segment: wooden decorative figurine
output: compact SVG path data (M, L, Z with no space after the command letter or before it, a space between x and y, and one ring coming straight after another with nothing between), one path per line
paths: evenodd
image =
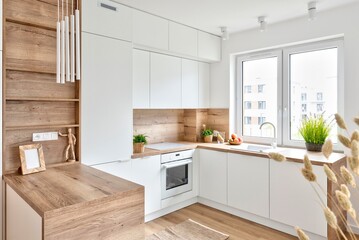
M68 133L66 134L62 134L59 130L58 134L62 137L68 137L68 144L66 148L66 150L65 157L67 162L74 162L76 161L75 150L74 146L76 145L76 138L74 134L72 133L72 129L70 128L68 128ZM71 153L71 157L69 156Z

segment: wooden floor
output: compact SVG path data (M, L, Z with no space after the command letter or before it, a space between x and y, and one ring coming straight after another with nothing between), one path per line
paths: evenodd
M269 228L243 219L220 211L200 204L195 204L177 211L154 220L145 224L145 231L147 236L160 231L167 227L175 225L190 218L190 219L226 234L230 235L230 240L293 240L298 238L292 236Z

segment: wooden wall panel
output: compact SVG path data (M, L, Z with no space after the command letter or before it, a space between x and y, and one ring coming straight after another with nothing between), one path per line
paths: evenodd
M134 134L144 134L149 136L148 143L155 143L173 141L182 141L184 138L184 110L155 110L150 109L146 110L134 110Z
M56 131L60 131L64 133L68 130L64 128L59 129L49 129L27 130L11 130L6 132L7 137L5 143L6 149L5 153L7 157L3 160L4 168L7 171L4 173L10 173L16 171L20 167L20 163L19 146L22 145L33 144L32 139L32 134L37 132L39 133L43 132ZM62 161L64 162L64 151L67 145L67 138L63 137L59 138L59 140L55 141L51 141L37 142L42 144L43 148L45 161L46 165L58 163Z
M76 124L76 103L72 102L48 102L26 101L12 101L7 103L6 108L7 115L6 113L5 123L6 127L28 126L61 125Z
M5 53L5 67L7 68L35 72L56 73L56 32L54 31L10 22L6 22L5 29L6 32L5 37L6 46Z
M70 99L74 99L78 98L78 92L76 89L75 83L57 84L56 81L56 75L54 74L27 72L7 70L6 73L6 98L47 98Z
M208 116L207 123L208 127L219 131L220 132L225 132L226 134L225 139L227 139L229 138L229 134L231 134L229 131L229 109L209 109L208 112Z
M50 28L56 28L57 16L57 0L8 0L5 5L4 10L4 14L6 18L16 21L24 22L35 25L38 25Z

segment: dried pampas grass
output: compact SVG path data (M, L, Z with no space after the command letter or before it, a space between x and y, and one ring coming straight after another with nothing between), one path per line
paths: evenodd
M346 194L341 191L337 190L336 189L335 194L340 206L345 210L348 211L352 208L352 202L351 204L350 200Z
M322 148L322 152L324 156L325 156L328 160L333 151L333 144L331 140L332 139L327 139L323 145Z
M304 231L298 227L295 227L295 229L297 233L298 239L301 240L310 240L310 238L306 235Z
M359 131L357 130L356 130L352 133L351 140L351 141L355 141L353 140L359 141Z
M356 184L355 180L353 176L345 166L341 166L340 168L341 176L342 176L344 181L345 181L345 184L350 185L354 188L356 188Z
M304 168L311 171L313 170L311 161L310 161L308 156L307 153L304 157Z
M335 113L335 118L337 123L339 127L345 130L347 130L347 127L345 122L343 118L337 113L336 115Z
M305 168L302 168L301 173L302 171L302 174L306 180L307 179L310 182L315 182L316 180L316 175L313 173L314 172Z
M324 171L328 179L334 183L337 183L338 182L335 174L329 167L327 164L324 164L323 167L324 167Z
M359 127L359 117L355 117L354 120L354 121Z
M347 157L347 160L351 169L355 174L359 176L359 158Z
M272 152L268 154L268 157L273 160L280 162L282 162L286 161L286 157L279 153Z
M352 157L357 159L358 157L359 159L359 142L357 140L353 140L351 143L351 149Z
M336 230L338 228L337 219L334 213L327 207L325 209L324 207L324 212L326 220L329 226Z
M345 147L350 148L351 148L351 141L346 137L341 134L338 134L338 139Z
M351 197L351 194L348 188L345 184L341 184L340 188L343 193L349 198Z
M348 210L349 215L354 219L356 220L357 216L356 211L354 208L350 208L352 209Z

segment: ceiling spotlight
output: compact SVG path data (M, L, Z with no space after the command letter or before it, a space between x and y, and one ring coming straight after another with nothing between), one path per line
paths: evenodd
M222 40L229 40L229 32L227 31L227 27L223 27L219 28L221 29L222 36Z
M260 31L262 32L266 31L267 27L267 21L266 23L265 18L264 16L260 16L259 18L258 16L258 22L260 25Z
M316 2L314 1L312 1L308 3L308 20L311 20L309 21L315 20L316 16L317 9L316 6Z

